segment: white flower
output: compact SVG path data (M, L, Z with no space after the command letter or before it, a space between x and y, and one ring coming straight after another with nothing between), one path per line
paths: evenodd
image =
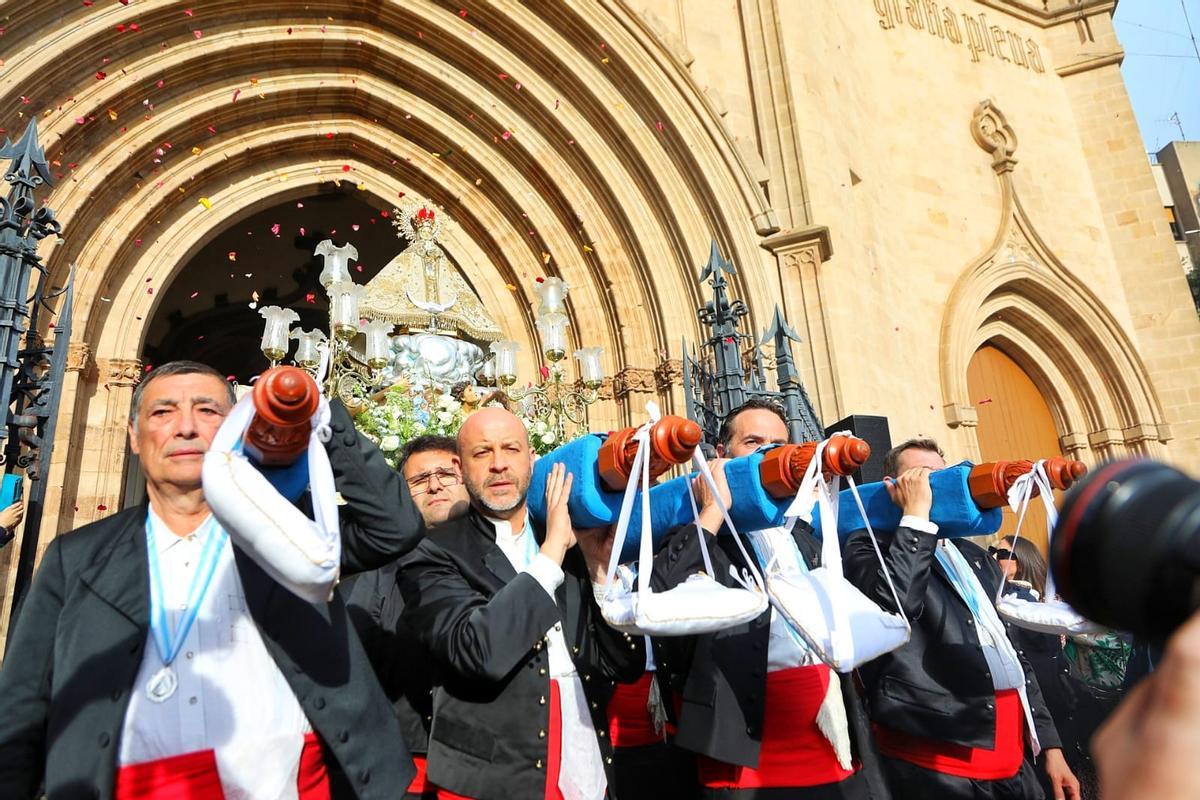
M389 452L397 450L400 446L400 441L399 436L392 434L384 436L380 442L380 449L385 452Z
M443 426L449 426L453 420L453 415L451 412L442 410L438 412L436 416L438 423Z
M554 444L556 440L556 436L553 431L549 431L542 435L542 440L544 444L550 445Z

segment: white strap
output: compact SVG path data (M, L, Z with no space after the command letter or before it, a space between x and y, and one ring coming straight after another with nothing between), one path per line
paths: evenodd
M700 448L698 446L693 453L692 461L706 484L711 497L721 511L725 524L748 568L740 576L734 566L730 564L730 573L734 580L746 589L756 589L765 592L765 584L756 564L756 560L750 557L733 522L716 486L709 466ZM707 565L711 563L708 559L707 547L704 536L700 536L700 544ZM692 503L693 511L696 508L693 497Z
M838 431L817 445L795 497L785 514L788 520L787 528L790 532L797 519L802 519L807 523L812 523L814 498L821 511L822 545L822 565L839 578L844 578L844 571L838 525L841 475L834 475L831 481L824 480L823 461L825 449L834 436L851 436L849 431ZM849 490L855 501L874 548L883 575L895 602L897 611L911 631L911 626L901 603L892 578L855 483L851 476L846 476Z
M1013 549L1020 538L1024 521L1032 500L1033 490L1037 488L1046 508L1047 520L1047 543L1049 547L1058 511L1054 508L1052 490L1045 469L1045 460L1039 460L1028 473L1019 476L1008 492L1009 507L1019 515L1013 537ZM1052 598L1053 581L1049 570L1047 570L1044 601ZM996 598L997 603L1002 598L1007 581L1007 571L1002 569L1002 577Z

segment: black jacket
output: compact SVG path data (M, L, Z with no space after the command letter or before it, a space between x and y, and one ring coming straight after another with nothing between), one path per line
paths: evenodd
M564 559L565 580L553 600L530 574L518 574L495 542L494 526L474 508L466 516L438 530L437 539L427 539L403 562L400 575L405 605L403 617L431 654L435 685L433 721L428 752L428 772L431 782L452 792L483 800L541 797L545 790L550 688L545 634L555 623L561 623L585 692L612 787L611 748L608 742L605 709L615 681L632 682L641 676L646 662L642 637L629 637L610 628L599 615L585 561L576 547Z
M43 779L48 800L112 798L120 734L149 631L149 582L145 532L146 506L124 511L51 541L19 616L0 675L0 796L8 800L37 797ZM335 798L390 798L411 779L414 770L397 726L339 597L327 604L309 604L278 584L236 547L235 560L249 609L267 647L324 745ZM423 534L423 523L404 486L373 445L358 436L346 411L335 401L328 451L337 487L347 503L341 510L343 571L378 567L414 546Z
M392 706L400 725L406 746L411 753L424 755L427 750L432 711L432 679L428 657L416 635L401 618L404 607L398 576L400 562L396 561L379 569L355 575L341 582L338 588L377 677Z
M658 671L668 676L674 691L682 696L674 744L720 761L751 767L758 767L762 735L771 609L751 622L710 634L654 639ZM670 533L655 558L652 586L658 592L677 585L705 567L695 525L685 525ZM872 798L890 798L879 764L864 705L851 676L833 674L841 684L855 758L862 764ZM714 572L722 585L735 586L728 566L744 569L744 559L730 536L709 537L708 544ZM798 521L792 532L804 561L814 568L820 565L820 546L807 525Z
M977 748L993 748L995 728L994 687L969 608L956 591L934 555L938 537L902 527L892 533L875 532L905 613L912 625L912 638L906 645L859 668L866 687L871 718L876 723L905 734ZM896 603L886 582L867 531L853 533L843 551L846 577L883 608L896 611ZM1060 740L1028 660L1020 653L1037 734L1043 749L1060 747ZM954 539L951 546L957 546L972 568L988 597L995 598L1001 577L999 566L982 548L964 539Z

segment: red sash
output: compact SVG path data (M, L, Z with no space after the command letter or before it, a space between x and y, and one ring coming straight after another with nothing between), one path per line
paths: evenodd
M213 750L204 750L153 761L123 766L117 770L114 800L225 800ZM315 733L305 734L300 760L297 787L299 800L331 800L327 771L323 758L320 742Z
M549 729L547 733L547 756L545 764L546 769L545 800L565 800L558 785L561 765L562 714L560 692L557 681L552 678L550 685ZM437 800L472 800L472 798L454 793L442 788L437 788Z
M648 700L654 678L654 672L646 672L637 682L630 684L617 684L613 695L607 707L610 740L614 748L638 747L661 743L665 740L662 735L656 731L654 721L648 707Z
M913 736L877 725L873 728L880 753L938 773L979 780L998 780L1012 777L1019 771L1023 757L1024 745L1024 714L1018 691L1011 689L996 692L996 724L993 749L974 748L947 742Z
M839 764L833 747L818 728L817 717L832 678L830 669L824 664L769 672L767 676L762 739L758 769L720 762L706 757L698 757L699 779L704 787L718 789L743 789L808 787L840 782L854 775L859 766L847 771Z
M416 770L416 774L408 786L407 793L413 795L423 795L436 792L436 787L428 780L427 771L427 758L423 755L414 755L413 760Z

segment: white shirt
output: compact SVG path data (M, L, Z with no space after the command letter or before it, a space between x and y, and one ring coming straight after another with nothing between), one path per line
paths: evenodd
M803 641L777 609L772 605L770 609L770 623L767 660L767 671L771 672L798 667L812 666L821 663L818 657ZM787 527L776 527L748 533L764 569L774 558L783 572L803 574L808 571L806 564L801 563L802 558Z
M547 630L546 638L550 677L555 680L559 688L562 723L561 761L559 786L566 800L603 800L607 783L600 751L583 687L568 647L560 620ZM529 524L527 511L525 527L514 536L511 522L488 518L495 528L497 544L517 572L530 574L556 603L555 591L565 580L563 569L551 559L541 553Z
M118 760L119 765L136 764L202 750L214 750L226 800L291 800L297 797L296 781L303 736L312 729L297 700L268 650L247 607L230 542L226 540L197 617L172 665L179 681L175 693L160 704L147 698L146 684L164 666L153 638L149 635L124 721ZM174 535L151 509L150 522L162 579L163 598L171 633L178 624L205 539L207 521L187 537ZM207 535L217 535L215 525Z

